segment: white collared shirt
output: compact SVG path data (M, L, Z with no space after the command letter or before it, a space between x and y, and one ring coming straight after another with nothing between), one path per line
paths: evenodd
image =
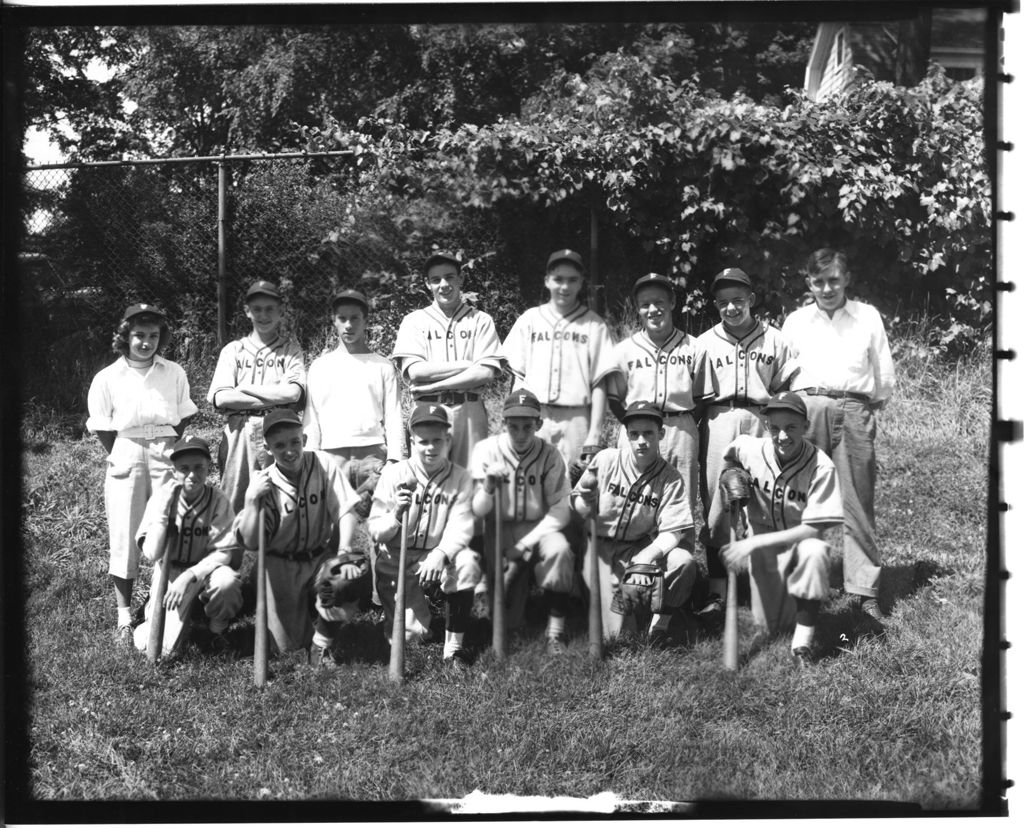
M798 368L790 386L795 390L814 387L865 394L875 403L883 402L891 396L895 383L895 372L888 340L880 315L873 306L847 298L844 305L835 311L831 318L814 304L799 308L789 315L782 327L782 332Z
M197 414L198 409L190 397L189 383L184 370L176 363L155 355L153 365L144 373L129 366L125 358L121 357L95 375L88 393L89 417L85 426L90 432L109 431L118 432L138 426L155 425L177 426L184 418Z

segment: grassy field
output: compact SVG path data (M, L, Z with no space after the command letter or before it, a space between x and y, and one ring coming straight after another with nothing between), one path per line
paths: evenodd
M469 635L481 646L478 660L462 674L443 669L439 643L412 649L407 656L409 680L397 688L387 681L387 653L377 616L369 612L343 635L339 670L312 674L298 656L272 661L268 687L252 686L251 606L230 630L244 654L235 660L204 653L200 642L177 664L156 667L112 645L113 612L102 501L102 451L96 440L79 438L74 421L25 421L23 515L28 795L35 800L346 799L378 801L464 797L472 792L588 796L609 790L624 800L892 800L931 809L976 809L981 795L981 718L980 671L990 395L990 351L945 365L907 343L898 343L899 392L879 421L878 533L886 564L882 602L890 617L887 640L867 640L841 590L840 567L835 566L833 595L818 629L815 669L798 673L788 661L786 640L754 647L749 608L741 608L741 670L735 675L721 670L721 640L709 630L675 651L653 651L637 640L619 641L596 666L588 659L584 617L574 617L570 654L557 661L544 655L538 619L511 639L506 663L498 664L483 646L490 632L481 616ZM217 424L207 416L196 427L213 437ZM139 604L148 588L148 572L135 592Z

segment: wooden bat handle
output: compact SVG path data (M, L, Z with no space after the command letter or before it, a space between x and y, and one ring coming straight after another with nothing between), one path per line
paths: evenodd
M254 682L256 686L263 686L267 679L268 646L266 580L266 546L265 507L261 502L259 512L257 562L257 602L255 624L254 670Z
M181 490L181 486L176 486L171 495L167 515L167 528L164 536L160 572L158 579L153 588L149 634L147 645L147 660L154 664L162 654L163 636L165 624L165 613L164 602L168 582L171 553L177 543L178 536L176 518L178 500Z
M504 565L502 545L502 525L503 517L502 512L501 481L498 481L495 489L494 502L494 575L492 617L492 645L496 658L500 661L505 658L506 635Z
M589 651L591 658L600 661L603 657L603 627L602 623L599 555L596 514L590 520L590 534L589 541L590 549L589 572L591 586L589 610Z
M402 683L404 675L405 637L406 582L407 578L406 572L408 555L408 534L409 512L407 509L402 515L401 522L400 550L392 632L389 671L389 679L395 683Z
M725 625L723 635L723 665L726 670L733 671L738 670L738 609L737 602L736 573L731 569L727 569L727 590L725 616ZM737 531L738 503L734 501L730 504L730 543L735 543L737 539Z

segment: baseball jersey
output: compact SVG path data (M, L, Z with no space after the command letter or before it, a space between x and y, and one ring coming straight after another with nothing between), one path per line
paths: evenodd
M734 402L738 405L763 405L771 396L787 387L789 380L796 370L796 365L779 330L757 319L754 328L739 340L726 330L724 323L719 323L698 337L697 343L707 356L714 403L725 404Z
M487 438L474 447L471 463L472 478L482 480L486 477L485 465L504 464L511 472L509 481L502 488L502 515L505 520L516 521L537 522L546 516L553 505L568 499L570 491L564 460L554 446L535 436L527 451L521 455L516 451L508 434L504 433Z
M843 523L843 508L837 472L831 460L805 438L799 454L781 467L770 438L741 435L730 444L725 453L726 466L738 465L747 470L753 478L752 496L747 505L747 515L755 533L785 530L803 524L817 525L822 528Z
M177 545L171 552L170 560L174 564L189 567L198 564L193 571L200 582L222 563L215 560L204 566L200 562L216 551L230 555L238 545L231 530L235 516L227 497L216 487L206 484L197 499L188 504L182 494L178 499L174 521L178 531ZM155 492L148 502L135 540L140 547L147 536L156 534L160 528L167 526L169 506L176 484L171 482ZM163 550L156 550L158 558Z
M329 455L318 451L304 451L296 484L289 480L275 463L265 470L272 482L271 493L263 499L266 513L266 548L268 552L291 554L313 551L328 545L337 531L340 519L361 501ZM235 518L234 533L240 544L239 529L242 513Z
M397 504L397 489L413 476L417 481L408 515L408 547L419 549L441 549L450 561L455 558L456 553L467 547L473 535L474 520L471 508L473 489L472 480L467 470L446 460L437 470L428 474L415 457L385 466L375 489L373 503L367 525L371 537L377 540L380 535L395 525L394 511ZM401 541L399 530L386 544L390 549L399 549Z
M279 334L272 342L265 344L254 333L229 343L222 348L209 388L207 399L213 405L218 391L232 389L241 384L269 385L284 382L293 382L305 391L306 375L302 350L294 340L286 339ZM298 402L289 408L302 409L302 396Z
M597 516L597 530L599 535L613 540L632 542L651 539L662 533L682 534L694 526L681 475L663 458L658 458L647 470L640 471L630 449L607 448L601 451L593 458L586 471L597 474L599 493ZM578 483L574 493L580 492Z
M528 309L517 319L502 346L502 352L510 370L522 382L522 387L532 392L542 404L565 406L584 406L590 403L592 390L608 375L616 371L610 332L604 320L582 303L564 317L548 304Z
M434 303L427 307L410 312L402 319L396 338L391 358L397 362L403 374L407 377L409 367L419 361L446 362L461 360L489 366L500 372L502 365L499 339L492 318L487 314L463 301L450 318Z
M645 400L652 402L664 412L691 411L696 403L711 395L712 391L708 384L705 355L698 340L679 330L675 330L661 347L654 343L646 331L637 332L614 346L614 357L618 373L610 397L622 400L624 407L635 401Z

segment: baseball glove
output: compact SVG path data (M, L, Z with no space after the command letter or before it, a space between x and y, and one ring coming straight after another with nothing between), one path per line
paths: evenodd
M627 566L612 602L612 610L618 614L629 615L642 608L654 613L662 612L664 604L664 570L659 564L632 563Z
M721 474L719 480L719 485L723 500L726 505L736 502L743 504L750 500L752 479L747 471L735 467L725 469Z
M315 592L322 606L328 609L358 600L360 596L361 584L364 574L365 560L361 555L341 554L327 559L319 567L313 582ZM351 580L342 577L340 573L343 565L356 564L360 569L361 573L359 578Z

